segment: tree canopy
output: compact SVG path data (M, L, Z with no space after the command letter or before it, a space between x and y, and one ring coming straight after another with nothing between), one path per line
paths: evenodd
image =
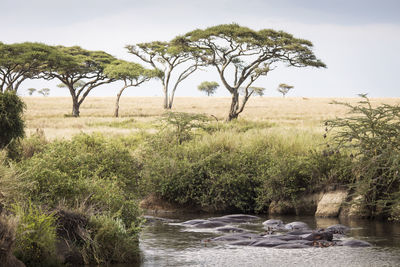
M172 109L175 92L179 84L189 76L196 71L199 66L199 62L195 52L196 50L188 46L184 41L184 39L178 38L168 42L155 41L148 43L142 43L134 45L130 45L126 46L129 52L159 71L159 75L156 76L161 82L163 87L164 101L164 109ZM172 85L172 89L170 92L170 84ZM171 83L172 78L175 82Z
M294 88L294 86L288 85L284 83L280 83L277 89L278 93L279 91L283 96L284 98L285 96L290 90Z
M16 95L15 91L8 91L4 92L0 92L0 145L0 149L2 149L8 145L12 140L18 138L23 137L25 133L24 130L23 112L26 106L22 100Z
M208 96L213 95L218 87L219 87L219 85L218 83L214 81L210 82L208 81L204 81L198 86L198 90L205 92L207 95Z
M55 51L53 47L44 44L27 42L12 44L5 44L0 42L0 92L9 91L17 91L22 82L30 78L36 78L38 74L42 72L48 65L49 61L53 60Z
M117 60L106 66L104 70L105 75L111 79L123 81L124 84L118 93L116 101L115 108L114 116L118 118L119 112L119 101L122 94L125 89L129 87L134 87L138 86L144 82L150 80L151 78L158 77L162 75L159 70L153 69L145 69L142 65L135 63L121 60Z
M58 79L69 89L73 102L72 116L79 116L79 108L82 103L90 92L92 90L97 87L114 81L115 80L105 75L103 71L106 66L116 60L114 57L102 51L92 51L86 50L78 46L69 47L57 46L57 51L56 60L51 61L41 76L46 79Z
M312 50L312 44L310 41L293 37L291 34L281 31L277 31L270 29L264 29L257 31L235 24L223 24L203 29L197 29L186 34L182 39L191 47L196 50L196 57L204 63L215 67L218 72L222 83L231 94L232 100L228 120L236 119L243 110L250 96L255 93L252 86L255 81L261 76L265 76L272 70L277 67L277 63L285 63L289 66L300 67L327 67L321 60L317 59ZM244 92L241 104L239 101L239 90L242 86Z

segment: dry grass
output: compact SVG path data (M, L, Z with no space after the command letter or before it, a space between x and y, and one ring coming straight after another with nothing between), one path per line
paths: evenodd
M121 99L120 108L120 118L112 117L115 97L88 97L81 107L81 118L64 117L65 113L70 115L72 106L70 97L24 97L27 107L25 115L28 136L38 129L43 129L47 138L51 139L60 138L68 138L75 134L82 132L88 133L93 132L100 132L110 135L125 135L144 128L148 129L164 111L161 97L126 97ZM322 131L322 122L330 118L345 116L347 110L344 106L328 104L334 100L352 103L356 103L361 98L289 98L255 97L250 100L240 118L250 120L274 122L278 127L289 128L304 128L317 131ZM213 115L222 120L226 117L230 103L230 98L212 97L176 97L173 111L199 113ZM375 105L382 103L393 104L400 104L400 98L375 98L370 101Z

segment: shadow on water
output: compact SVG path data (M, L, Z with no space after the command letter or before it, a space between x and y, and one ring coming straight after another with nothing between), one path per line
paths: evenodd
M173 222L162 222L158 221L146 225L143 230L140 241L140 247L143 261L139 264L133 264L113 265L113 267L142 266L227 266L231 267L238 266L334 266L400 266L400 224L379 221L357 220L330 218L317 218L309 216L286 216L264 217L252 223L239 224L239 226L248 230L260 233L264 231L261 223L269 218L280 219L285 223L296 221L306 222L312 229L323 228L340 223L351 227L351 231L346 238L362 239L371 243L374 247L354 248L337 246L326 248L286 249L278 249L261 247L241 246L234 246L221 242L211 242L210 239L223 234L209 229L195 229L178 224L186 220L213 217L218 215L191 215L172 216Z

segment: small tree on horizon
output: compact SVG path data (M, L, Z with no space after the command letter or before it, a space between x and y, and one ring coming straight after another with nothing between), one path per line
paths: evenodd
M32 94L37 90L34 88L30 88L28 89L27 89L30 96L34 95Z
M204 81L198 86L198 90L199 90L206 93L208 97L214 94L219 86L220 85L216 82L214 81L208 82L210 81Z
M38 93L44 95L42 96L47 97L49 95L50 91L50 89L48 88L42 88L42 89L38 91Z
M279 84L279 85L277 89L277 91L283 95L284 98L288 92L294 88L294 86L288 85L284 83L283 83Z

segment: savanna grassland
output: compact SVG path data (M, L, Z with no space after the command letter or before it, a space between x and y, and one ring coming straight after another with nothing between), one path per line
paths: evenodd
M213 97L189 98L176 98L172 112L166 112L162 107L162 98L150 97L121 98L119 118L113 117L114 97L88 98L81 107L80 117L71 117L71 98L25 97L25 137L13 139L0 153L0 207L3 211L0 220L0 246L7 246L7 252L0 257L21 261L28 266L57 266L61 264L102 264L139 261L139 238L143 221L143 209L151 209L158 205L187 211L223 213L233 212L266 214L270 212L270 207L277 204L290 208L281 214L301 214L298 201L304 196L338 186L349 191L349 204L357 203L360 217L400 220L400 176L399 172L400 152L400 99L394 98L379 99L357 98L283 98L255 97L250 99L244 111L237 120L226 121L230 99ZM329 104L335 100L349 105ZM15 94L7 93L3 96L17 98Z
M162 106L163 99L159 97L122 97L120 103L120 118L113 117L114 97L90 97L82 105L80 118L63 116L71 113L71 99L67 97L24 97L27 108L25 113L26 129L28 135L39 129L44 130L47 139L64 138L71 138L73 134L82 133L101 132L108 135L126 135L141 129L153 129L157 120L165 111ZM344 117L349 110L344 106L330 104L333 100L355 104L360 98L335 98L253 97L249 101L240 118L246 120L271 123L277 128L293 128L316 132L324 132L323 121L337 117ZM226 118L231 98L213 97L177 97L172 111L206 114L215 116L220 122ZM400 103L400 98L373 98L370 102L374 105L384 103L392 105Z

